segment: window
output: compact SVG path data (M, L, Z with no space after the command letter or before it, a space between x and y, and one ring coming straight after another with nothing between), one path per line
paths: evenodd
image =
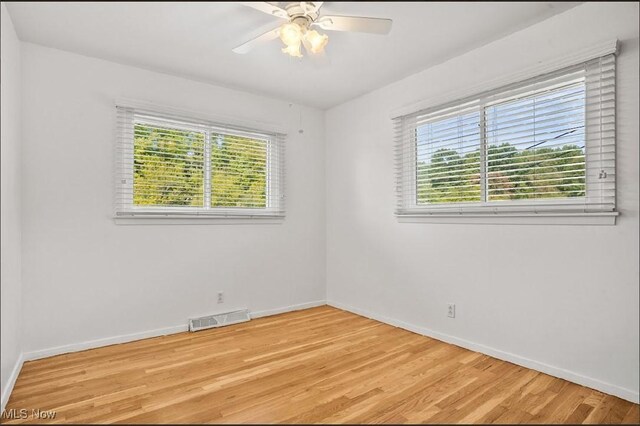
M440 107L433 108L395 118L398 205L396 212L399 217L408 216L516 213L591 213L612 212L615 208L615 55L608 55L600 58Z
M128 107L117 107L118 124L116 210L116 217L279 217L284 215L284 208L282 188L283 180L283 150L284 134L268 133L204 121L181 118Z

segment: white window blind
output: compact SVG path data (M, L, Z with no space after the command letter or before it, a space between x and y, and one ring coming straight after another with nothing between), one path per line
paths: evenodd
M237 218L284 217L284 135L225 125L196 119L192 119L129 107L117 106L116 190L115 211L116 217L228 217Z
M446 214L488 214L522 212L536 213L545 212L569 213L610 212L615 211L615 56L611 54L587 62L445 105L398 117L394 121L396 146L397 200L396 215L411 216Z

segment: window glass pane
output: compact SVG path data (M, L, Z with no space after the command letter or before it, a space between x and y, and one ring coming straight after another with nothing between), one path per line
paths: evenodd
M470 113L433 121L417 126L416 133L416 178L417 204L472 202L481 201L480 172L480 113L475 111Z
M581 197L585 195L585 86L582 82L532 96L498 104L486 108L486 114L488 182L488 201Z
M267 207L266 195L267 157L267 141L226 134L212 134L211 139L211 207L226 207L263 208Z
M134 169L133 204L139 206L203 206L204 184L203 164L204 142L205 137L204 133L187 130L151 125L140 123L134 123Z

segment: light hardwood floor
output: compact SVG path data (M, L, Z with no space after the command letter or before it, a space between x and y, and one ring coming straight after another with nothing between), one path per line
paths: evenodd
M53 357L25 363L6 409L55 410L54 422L101 423L388 423L639 423L639 405L553 377L330 307L325 306L259 319L233 326L194 333L182 333ZM26 420L6 420L2 423L17 423Z

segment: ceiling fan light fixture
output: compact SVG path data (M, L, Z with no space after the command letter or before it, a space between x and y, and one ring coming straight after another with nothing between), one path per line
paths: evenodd
M306 51L312 54L322 53L328 42L328 36L311 29L318 28L328 31L359 32L374 34L388 34L391 29L392 19L357 16L342 16L324 15L320 10L325 2L319 1L310 2L287 2L281 7L271 2L241 2L241 4L271 15L286 19L289 21L278 26L232 49L235 53L244 54L256 47L279 37L286 47L281 50L293 57L302 57L302 44Z
M328 42L328 36L324 34L321 34L314 30L308 30L304 35L304 40L308 43L308 47L311 52L315 54L321 53Z

